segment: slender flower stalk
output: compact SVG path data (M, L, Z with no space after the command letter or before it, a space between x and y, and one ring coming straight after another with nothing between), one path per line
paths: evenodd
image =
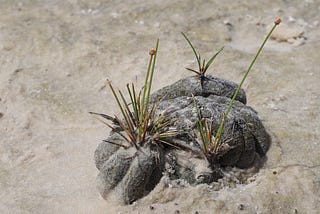
M221 122L216 134L214 142L212 145L211 150L216 151L220 144L221 140L222 133L225 123L227 117L230 112L236 98L239 92L239 91L247 77L252 68L261 52L268 39L269 39L273 31L275 30L276 26L280 24L281 22L281 18L280 20L279 18L274 21L274 25L267 35L259 49L251 63L248 68L245 74L237 88L230 102L226 111L223 115Z

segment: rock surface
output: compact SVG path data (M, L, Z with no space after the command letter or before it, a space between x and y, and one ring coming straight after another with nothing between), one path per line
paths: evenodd
M213 163L202 154L201 144L196 138L198 116L192 96L193 95L203 118L212 121L213 134L217 131L223 114L226 110L237 85L229 81L213 77L208 75L203 81L201 86L199 77L189 77L181 80L156 92L152 96L153 103L161 99L157 109L158 114L165 112L167 121L175 121L170 129L177 130L178 135L169 141L180 148L191 150L193 154L183 153L176 148L149 142L139 149L132 147L126 149L107 142L101 143L95 152L95 159L96 165L100 172L98 176L98 188L102 196L106 199L111 192L115 192L121 202L126 204L131 203L150 192L160 180L163 174L167 174L171 179L183 179L190 184L210 183L224 176L219 167L234 166L245 168L252 166L257 157L265 156L270 144L270 139L255 111L251 108L245 105L246 99L243 89L226 120L225 126L222 136L221 145L214 156L215 162ZM113 131L107 141L123 144L121 137ZM200 159L194 163L180 164L186 157ZM197 170L202 164L202 171Z

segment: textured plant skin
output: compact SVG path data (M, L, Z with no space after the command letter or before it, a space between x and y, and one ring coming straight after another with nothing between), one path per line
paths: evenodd
M213 134L218 130L222 115L228 107L232 94L236 90L237 84L208 75L202 88L197 77L188 77L157 91L150 96L151 105L159 97L166 95L157 105L156 115L166 110L168 120L176 121L168 127L174 129L180 134L171 139L171 143L177 147L155 143L147 143L138 150L133 147L127 148L104 142L99 145L95 152L96 165L99 170L98 181L98 188L102 196L107 199L109 195L115 194L122 203L129 204L145 195L153 189L164 174L173 179L185 179L191 184L208 183L215 181L223 175L219 170L220 167L229 166L236 166L242 168L248 168L266 154L270 144L270 139L257 114L252 108L245 105L246 97L245 92L241 90L227 119L222 137L223 143L215 155L211 158L212 162L203 157L200 145L196 142L194 134L197 129L198 114L195 110L192 93L198 105L203 117L212 121ZM107 140L122 144L126 141L116 132L112 132ZM190 159L190 151L194 160L187 165L179 163L185 159ZM200 171L196 168L200 165L207 166L207 171Z

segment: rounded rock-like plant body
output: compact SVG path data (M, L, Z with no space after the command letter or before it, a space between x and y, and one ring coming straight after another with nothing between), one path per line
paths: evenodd
M104 151L97 149L95 153L97 168L99 162L97 158L102 156L105 161L99 168L100 171L97 178L97 187L102 197L106 199L111 192L114 192L122 203L129 204L142 197L151 191L161 179L164 166L164 156L162 146L154 145L150 145L142 147L132 147L125 149L121 147L116 150L113 154L109 155L106 152L108 148L113 149L114 145L113 144L103 143L100 148L104 147Z
M195 108L195 101L201 113L201 117L211 122L213 135L215 134L221 122L222 117L237 87L235 83L207 75L201 81L199 77L189 77L180 80L155 92L150 98L151 105L160 100L157 106L157 115L166 114L166 121L173 121L171 129L175 129L179 134L173 138L169 142L177 147L151 142L145 142L143 146L125 148L105 142L101 143L95 152L96 165L100 172L98 176L98 188L101 194L106 199L110 193L115 193L123 203L128 204L148 194L157 184L164 173L172 179L183 179L191 184L208 183L215 181L223 176L218 167L233 166L241 168L247 168L252 166L256 160L265 155L270 145L270 138L265 129L255 110L246 105L246 93L241 89L225 122L220 145L216 151L211 153L205 157L202 151L201 143L196 139L197 125L199 116ZM119 134L112 132L107 140L120 144L129 145Z

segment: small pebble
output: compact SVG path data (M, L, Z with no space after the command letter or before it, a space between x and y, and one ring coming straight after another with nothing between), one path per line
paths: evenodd
M179 210L175 210L174 214L180 214L180 211Z
M4 117L3 116L3 113L0 112L0 118Z
M244 210L245 206L243 204L239 204L238 207L239 210Z
M222 22L226 25L232 25L230 21L226 19L227 20L225 20Z
M19 69L14 70L14 73L18 73L24 70L21 68L17 68Z
M153 210L156 209L152 206L148 207L151 209L149 210Z
M277 173L277 171L273 171L273 174L276 175Z
M295 22L296 20L294 17L290 16L288 18L289 23L290 22Z
M232 41L232 38L230 36L226 36L224 39L225 41L230 42Z
M196 210L194 214L201 214L197 211Z

